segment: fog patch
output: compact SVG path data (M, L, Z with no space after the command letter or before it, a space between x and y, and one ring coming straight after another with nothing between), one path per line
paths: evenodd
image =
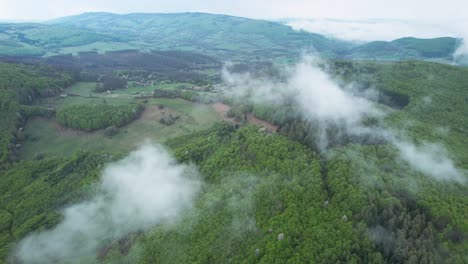
M272 103L282 103L289 94L288 90L283 89L284 85L279 82L275 82L268 78L264 77L253 77L250 72L244 73L233 73L229 71L227 67L224 67L222 71L223 87L223 91L226 96L237 98L246 97L250 102L257 103L261 103L265 102Z
M364 115L369 114L377 113L370 102L362 97L358 97L341 88L322 70L315 66L313 60L307 58L296 66L290 79L288 85L296 97L297 102L308 117L324 121L342 122L354 124L360 121Z
M430 96L426 96L422 98L423 103L427 105L430 105L432 102L432 97Z
M455 63L468 64L468 22L465 20L443 20L437 21L415 20L378 19L358 20L322 19L306 19L290 19L282 22L292 27L295 30L321 34L333 38L354 42L358 44L374 41L392 41L400 38L411 37L426 39L444 37L451 37L460 39L459 45L453 54L453 60Z
M422 21L413 21L403 20L381 19L357 20L321 19L291 19L286 24L297 30L302 30L313 33L318 33L329 37L356 42L385 41L391 41L396 39L405 37L428 38L433 38L449 36L456 37L460 36L452 28L450 24Z
M461 171L456 168L453 161L449 157L446 149L441 146L436 144L426 143L418 146L408 141L400 140L398 141L394 141L393 143L399 151L403 160L410 164L412 168L427 175L429 175L440 181L453 181L465 184L466 180Z
M317 144L323 151L327 148L329 139L326 134L326 129L337 128L341 134L363 135L369 132L367 127L360 125L364 119L371 116L379 116L383 114L365 97L373 97L377 95L369 91L360 92L351 85L341 88L325 71L317 66L321 61L315 57L305 56L301 62L292 67L284 68L282 74L284 80L273 80L269 78L255 78L250 73L242 74L231 73L225 69L223 71L224 89L226 96L238 98L247 102L256 103L264 103L272 105L280 105L286 103L292 103L297 111L307 120L315 124L320 134Z
M396 240L394 236L391 232L380 225L375 226L371 228L370 227L368 231L371 239L374 243L382 248L385 255L389 255L394 249L396 245Z
M454 53L454 61L457 62L461 62L465 63L467 62L464 62L468 60L468 45L467 40L468 42L468 37L467 37L462 40L461 41L460 45L456 51Z
M460 42L458 47L456 51L454 52L453 56L454 62L464 64L468 64L468 21L456 21L450 24L450 25L453 29L453 30L457 32L457 37L460 38Z
M240 178L229 179L225 181L226 186L231 186L227 192L229 197L226 202L227 209L232 215L232 219L229 228L230 233L234 235L234 237L241 237L244 233L248 233L256 231L255 208L255 193L261 181L256 177L251 175L244 175L244 177Z
M179 164L170 156L166 150L159 146L146 145L133 152L127 157L122 160L107 166L97 187L97 191L92 199L69 207L64 210L64 219L57 226L50 230L32 234L21 241L16 251L16 258L25 263L45 263L78 261L84 256L95 256L97 251L103 244L112 242L129 233L148 229L158 224L169 223L177 220L182 213L192 207L193 201L201 186L201 182L196 171L193 167Z
M247 233L251 233L257 231L255 216L255 195L258 189L266 182L255 176L247 173L234 173L227 177L223 178L220 182L209 191L206 192L202 199L202 208L208 209L210 211L215 212L220 210L224 210L229 215L230 223L226 225L225 230L227 234L223 239L227 240L240 237Z

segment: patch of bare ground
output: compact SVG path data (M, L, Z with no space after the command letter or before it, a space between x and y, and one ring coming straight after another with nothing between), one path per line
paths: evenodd
M271 123L256 117L251 113L249 113L245 115L248 122L248 123L261 126L265 128L269 131L275 132L277 131L279 127ZM232 108L229 105L222 103L219 102L212 105L213 109L226 121L231 123L238 124L238 122L233 118L231 118L227 117L227 112Z
M228 105L223 103L217 102L219 103L214 103L212 107L219 115L224 121L235 124L236 124L240 123L236 121L235 120L234 118L230 118L227 116L227 112L231 109L231 106Z
M263 127L270 131L275 132L277 131L279 127L274 125L271 123L264 120L260 119L256 117L251 113L247 113L249 114L246 114L247 119L250 124L258 125Z

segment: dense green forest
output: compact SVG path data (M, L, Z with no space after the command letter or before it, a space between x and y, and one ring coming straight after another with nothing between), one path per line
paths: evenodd
M159 226L147 233L131 236L130 249L123 250L117 241L101 259L112 262L124 257L142 263L205 262L216 263L236 262L273 263L303 263L306 259L318 262L377 263L462 263L466 257L466 242L462 234L467 233L465 186L436 183L406 167L399 166L395 152L390 146L369 146L353 145L333 150L334 155L327 156L319 155L306 147L281 135L267 133L252 126L241 128L226 124L220 124L211 129L167 142L180 162L196 162L207 186L196 200L196 211L188 211L174 227ZM99 177L101 163L109 160L109 156L79 152L71 158L19 163L4 173L1 186L9 186L3 193L4 208L2 220L8 228L3 229L3 256L7 255L12 243L32 230L53 226L61 218L56 209L73 201L86 199L90 184ZM415 193L412 187L415 180L422 189ZM38 199L39 193L48 194L45 199ZM131 250L138 252L137 258ZM366 166L370 161L374 166Z
M332 61L323 66L339 83L356 83L357 88L363 92L370 89L378 93L370 99L392 109L383 121L389 126L396 127L408 121L412 124L405 127L405 131L413 138L419 141L440 141L446 143L447 147L458 156L459 161L464 161L468 159L468 154L465 150L468 146L466 135L467 128L467 106L468 98L466 94L468 79L468 69L436 63L412 61L390 63L372 62ZM252 103L247 94L239 98L225 98L226 103L233 105L232 112L237 116L242 118L243 114L251 112L256 116L280 126L279 132L307 145L316 150L313 139L317 136L317 125L304 120L293 101L284 100L281 104ZM336 142L331 141L331 145L342 145L350 142L363 143L362 139L357 138L335 137ZM328 132L332 139L338 128L330 127ZM437 131L443 128L451 130L447 135L442 135ZM461 166L468 168L466 162L460 162ZM278 70L270 70L266 72L274 72ZM368 125L375 125L371 121Z
M60 159L51 159L40 161L23 161L15 164L8 169L1 172L0 185L1 202L0 207L0 258L2 263L11 255L15 242L31 232L52 227L62 219L59 210L62 206L87 197L87 188L100 177L100 165L110 160L109 156L96 153L76 153L73 157Z
M97 105L73 105L64 107L58 110L56 114L56 118L59 123L65 126L82 130L89 131L110 127L111 126L120 127L132 121L138 117L144 109L143 104L130 105L119 105L99 104Z
M49 124L67 137L92 137L106 128L137 126L141 133L145 128L138 117L148 115L148 122L159 123L162 117L179 117L173 125L184 131L184 136L168 137L164 144L179 163L196 165L204 186L194 199L194 208L184 211L178 221L160 224L144 231L131 233L116 241L108 241L94 254L71 260L80 263L338 263L464 263L468 261L468 201L466 182L435 181L401 161L397 148L385 140L341 135L339 125L328 127L330 143L326 151L315 145L318 124L303 117L294 101L288 100L273 104L253 102L247 97L230 97L212 90L211 84L219 84L218 64L208 57L176 52L153 53L164 59L145 68L141 62L118 66L113 71L112 62L122 61L124 57L141 58L141 53L127 51L114 58L109 54L94 59L101 64L95 68L73 63L72 67L65 67L65 63L48 66L45 59L29 64L0 63L0 262L14 262L15 249L23 238L35 232L53 229L63 218L63 209L78 202L88 201L96 192L96 184L101 180L103 168L128 154L124 151L113 152L104 148L97 152L80 151L71 155L65 154L59 156L37 155L33 158L20 158L21 145L42 138L29 138L23 129L30 119ZM464 174L468 168L468 126L468 68L429 62L409 61L388 63L364 61L324 61L320 66L339 84L355 83L356 95L365 96L367 91L375 91L369 98L388 114L381 120L370 118L363 120L363 127L385 127L401 130L417 143L432 142L444 145L456 165ZM178 114L200 111L200 107L210 108L212 100L220 99L230 106L227 117L235 117L238 122L209 123L203 130L196 132L184 123L199 122L189 115ZM236 72L247 73L283 82L281 67L270 62L254 64L238 64L229 66ZM79 80L102 82L108 77L128 80L128 85L108 93L99 93L93 90L95 82L69 90L68 86ZM270 132L261 126L249 125L247 118L248 113L278 126L277 132ZM178 66L185 67L187 75L172 79L179 74ZM119 140L105 138L113 144L124 144ZM205 85L197 91L194 84ZM167 67L159 68L165 62L170 62ZM62 125L74 129L63 130ZM160 133L154 129L149 133Z
M21 137L21 131L18 130L26 120L29 117L33 115L43 115L46 111L36 107L28 107L36 98L56 95L64 88L73 82L73 77L68 73L61 71L49 66L25 65L0 63L0 140L0 166L11 160L15 160L16 145Z
M466 232L466 209L451 213L450 221L443 211L457 204L467 204L463 186L444 185L445 191L437 193L439 186L406 168L399 168L394 151L388 146L364 146L356 145L336 149L336 154L329 157L320 156L301 145L279 135L260 132L256 127L248 127L237 130L228 126L221 126L216 129L170 142L180 160L196 162L210 186L197 202L200 219L194 222L190 214L180 225L191 225L192 229L176 228L168 232L163 226L143 236L144 257L140 263L157 262L202 262L223 263L227 262L292 263L303 263L306 259L317 262L366 263L434 263L445 262L461 263L465 257L466 241L459 238L459 232ZM422 192L415 194L405 185L413 179L425 186ZM448 198L453 201L450 206L441 201ZM376 164L370 168L364 164L371 161ZM278 239L279 234L284 234L284 239Z

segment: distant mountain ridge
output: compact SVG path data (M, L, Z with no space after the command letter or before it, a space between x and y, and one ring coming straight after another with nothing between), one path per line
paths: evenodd
M429 59L450 59L453 54L456 50L459 44L459 40L451 37L444 37L428 39L422 39L410 37L404 37L406 38L401 38L391 41L375 41L364 44L352 49L349 55L349 59L366 59L387 60L410 59L426 58Z
M23 55L46 56L91 51L101 52L132 49L145 51L154 50L182 50L196 52L218 57L225 60L260 59L288 59L299 56L305 51L320 53L324 57L338 59L403 60L408 59L437 60L450 60L460 41L454 38L421 39L405 38L387 42L378 41L359 45L349 42L329 38L319 34L293 30L291 27L276 22L223 15L200 13L174 13L158 14L146 13L118 14L102 13L84 13L80 15L65 17L41 23L0 23L0 55L25 56Z

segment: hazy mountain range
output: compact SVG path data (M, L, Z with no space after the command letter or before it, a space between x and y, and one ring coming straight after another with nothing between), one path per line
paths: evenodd
M85 51L96 51L100 52L131 49L142 50L184 50L204 53L231 60L239 60L247 57L289 59L304 52L317 52L328 58L345 59L387 60L417 59L449 62L453 60L453 55L460 44L460 40L452 37L445 37L429 39L405 38L389 41L375 41L362 44L332 38L319 34L295 30L289 26L276 22L213 14L199 13L150 14L140 13L122 15L109 13L85 13L80 15L61 18L41 23L0 23L0 55L7 56L47 56L74 53Z

